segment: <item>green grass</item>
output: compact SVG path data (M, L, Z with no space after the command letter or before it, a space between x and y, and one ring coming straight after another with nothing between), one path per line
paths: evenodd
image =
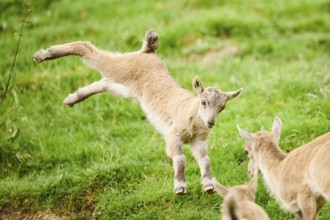
M219 219L222 200L217 194L208 195L201 192L199 169L186 146L185 151L187 158L186 176L189 193L184 198L173 195L173 173L171 161L166 155L163 139L146 119L137 101L120 98L105 94L94 96L72 108L63 106L62 101L67 95L80 87L99 79L99 74L90 69L77 58L69 57L37 65L32 60L33 52L51 45L78 40L89 40L99 47L113 51L129 52L140 48L146 29L153 28L161 35L161 46L156 52L166 63L171 73L179 84L193 92L191 81L198 74L205 86L217 86L226 91L244 87L243 95L229 103L225 111L221 113L208 141L213 175L224 184L230 186L248 182L247 159L243 151L243 141L237 133L236 124L253 132L264 126L269 130L276 114L282 119L283 127L280 144L286 152L330 130L330 22L330 4L327 0L259 1L250 2L241 0L229 1L165 1L153 2L145 0L137 1L71 1L67 0L51 1L32 1L26 6L13 0L0 2L0 51L2 58L0 62L0 76L1 96L9 74L9 68L13 61L22 16L21 9L30 9L23 35L13 79L9 92L0 110L0 210L8 207L30 212L49 210L57 214L79 219L94 217L101 219ZM272 219L292 219L292 215L283 211L267 191L260 177L256 201L265 209ZM205 59L210 53L215 53L235 44L239 52L233 57ZM330 205L326 205L317 219L325 220L330 218Z

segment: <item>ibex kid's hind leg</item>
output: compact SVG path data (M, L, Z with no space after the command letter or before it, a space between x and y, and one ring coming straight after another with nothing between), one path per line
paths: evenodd
M88 97L98 93L107 92L111 93L114 95L122 96L127 98L132 97L133 97L133 95L130 89L123 85L116 83L112 82L105 78L102 79L82 88L79 88L77 92L68 95L68 97L62 102L65 104L71 107L75 104L84 100L88 98Z
M194 140L196 141L193 141L191 150L194 157L198 163L199 167L200 167L201 177L201 181L203 188L204 191L209 193L213 193L214 191L214 187L212 182L212 178L210 170L210 161L208 155L207 149L207 145L205 141L198 140Z
M100 58L105 56L106 57L110 55L110 53L105 53L97 48L91 43L87 41L79 41L75 42L52 46L45 50L40 50L36 52L33 56L34 61L40 63L46 60L50 60L55 59L66 56L72 55L81 57L85 59L87 63L94 67L94 62ZM137 52L144 53L154 53L159 45L159 37L156 32L152 30L148 30L146 33L141 50Z
M182 144L183 144L179 137L175 135L168 135L166 138L166 152L168 156L172 158L175 178L174 181L174 192L178 195L185 195L187 192L187 186L185 182L185 177L184 172L186 164L186 160L182 150Z
M94 82L93 83L89 85L78 89L78 91L74 93L68 95L63 102L65 104L71 107L75 104L80 102L86 99L90 96L98 93L107 92L111 92L109 83L106 79L102 79L102 80Z
M95 46L88 42L76 41L78 42L75 42L63 44L52 46L49 48L45 50L41 50L36 52L33 57L34 59L37 63L41 63L42 61L55 59L66 56L73 55L82 57L86 59L91 58L92 58L93 53L98 50Z

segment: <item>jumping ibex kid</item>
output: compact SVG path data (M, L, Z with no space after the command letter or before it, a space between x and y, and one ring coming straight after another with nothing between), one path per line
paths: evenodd
M166 66L159 57L154 54L159 45L159 38L157 33L153 31L147 31L143 44L142 49L136 52L123 54L106 52L97 48L89 42L75 42L53 46L45 50L40 50L34 54L34 60L39 63L46 60L56 59L65 56L73 55L81 57L91 67L100 72L102 79L80 89L76 92L70 95L64 100L64 104L71 106L97 93L107 92L126 97L133 97L138 99L149 120L164 137L166 144L166 153L172 158L175 173L174 186L174 190L176 194L183 195L187 193L187 186L185 182L184 170L186 164L186 160L182 150L183 143L190 143L192 152L200 167L202 180L201 181L204 191L213 192L212 178L210 171L210 163L207 151L207 139L211 129L214 125L218 114L224 109L227 101L233 99L241 93L242 89L231 92L224 92L216 88L203 88L202 84L198 77L194 78L193 85L199 97L196 97L189 92L178 85L169 73Z

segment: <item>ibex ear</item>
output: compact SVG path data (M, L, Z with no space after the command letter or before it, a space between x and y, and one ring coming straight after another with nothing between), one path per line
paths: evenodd
M227 101L232 99L238 96L243 90L243 88L240 89L235 91L227 92L226 91L226 96L227 98L226 99Z
M218 194L224 198L228 193L229 192L228 188L219 183L215 178L212 178L212 182L215 188L215 190Z
M200 80L198 76L195 76L193 80L193 86L198 95L202 93L204 90L204 89Z
M273 123L272 128L272 132L274 135L277 141L277 143L279 143L281 131L282 129L282 124L280 118L276 116Z
M247 141L251 142L255 142L256 140L253 134L250 133L244 130L242 130L237 124L237 128L239 133L243 138L244 139Z

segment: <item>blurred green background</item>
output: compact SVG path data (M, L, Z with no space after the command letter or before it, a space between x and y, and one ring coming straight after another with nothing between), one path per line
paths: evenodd
M146 119L137 101L115 97L108 94L96 95L70 109L63 105L62 100L70 93L100 78L99 74L92 70L76 57L68 57L36 65L31 58L37 50L58 44L79 40L89 40L99 47L110 51L131 52L139 49L146 30L153 28L159 33L161 43L157 53L167 65L174 78L185 88L193 92L191 81L197 74L205 86L217 86L226 91L244 88L243 95L229 103L225 111L220 114L208 141L212 173L219 181L228 186L242 184L249 180L247 173L247 158L243 151L243 141L236 131L236 124L251 131L259 130L263 126L269 130L276 114L283 120L283 130L280 143L282 150L289 151L330 130L330 2L326 0L287 0L271 1L262 0L250 1L238 0L226 1L178 0L158 1L119 1L99 0L91 1L49 0L29 1L1 0L0 5L0 55L0 90L2 103L0 107L0 218L31 217L41 218L98 219L219 219L222 200L217 194L209 195L203 193L199 182L199 169L187 146L185 150L187 158L186 176L189 194L182 198L173 194L173 173L171 161L165 154L165 145L163 139ZM270 196L260 176L256 202L263 207L272 219L293 219L292 215L282 210L278 203ZM328 204L321 212L318 219L330 219L330 208ZM21 39L18 53L15 52L20 35ZM21 34L20 30L24 19L26 23ZM16 65L12 68L16 54ZM7 86L8 92L3 96Z

